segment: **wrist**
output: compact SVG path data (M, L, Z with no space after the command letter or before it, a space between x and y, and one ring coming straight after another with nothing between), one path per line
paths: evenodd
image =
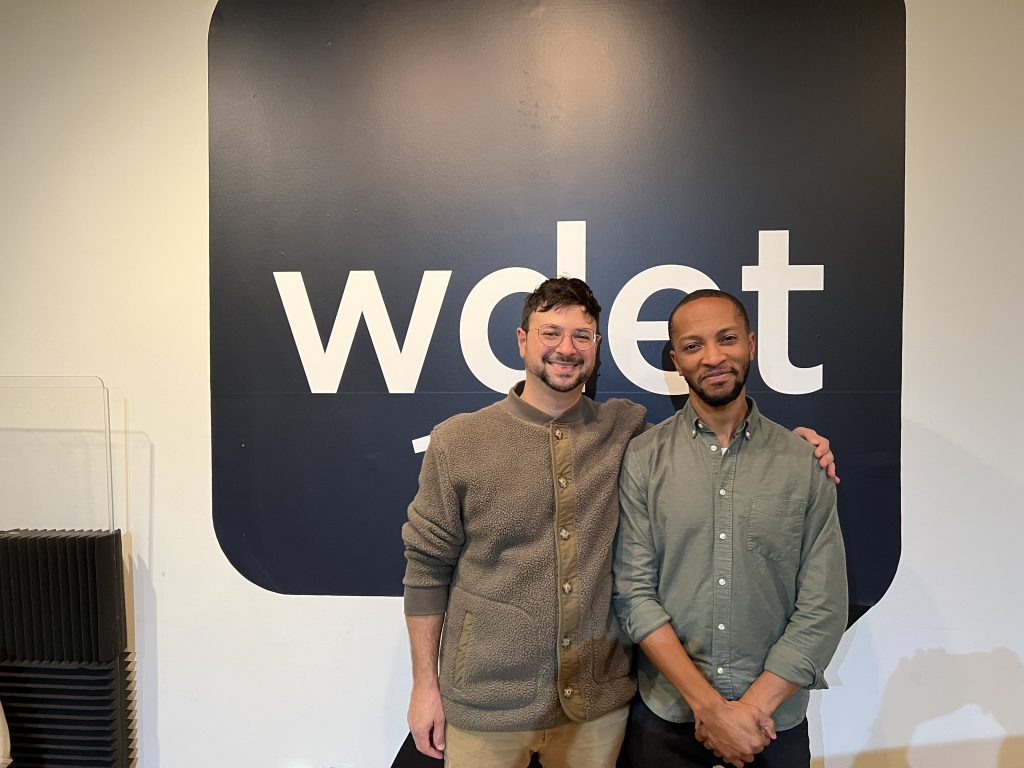
M693 701L689 703L696 717L698 719L705 722L717 719L721 712L729 703L715 690L711 690Z
M439 688L438 680L436 673L432 675L428 673L425 673L421 675L413 675L413 688L425 691L434 690Z
M799 689L796 685L773 673L766 670L754 681L741 698L741 700L759 708L764 713L771 716L780 705Z
M771 716L778 705L773 705L766 700L752 692L749 691L740 697L739 701L749 705L755 707L766 715Z

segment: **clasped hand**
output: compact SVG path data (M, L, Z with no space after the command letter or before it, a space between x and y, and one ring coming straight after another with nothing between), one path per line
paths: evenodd
M777 736L772 718L754 705L741 701L725 701L703 719L697 717L695 733L697 740L728 764L740 768L754 760L755 755L763 751Z

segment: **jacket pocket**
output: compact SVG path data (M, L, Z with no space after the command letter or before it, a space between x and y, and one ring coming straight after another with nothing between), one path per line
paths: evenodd
M468 611L464 616L462 630L459 638L454 665L454 683L456 687L463 687L465 678L465 659L467 651L472 641L474 621L474 615Z
M515 709L529 704L536 696L538 675L552 672L553 640L545 646L533 617L521 608L473 594L458 586L453 586L448 614L459 634L451 632L443 642L441 665L442 695L460 703L493 709Z
M767 559L779 561L788 560L799 555L801 545L803 524L806 508L806 501L777 497L756 497L751 499L748 519L747 542L747 549Z

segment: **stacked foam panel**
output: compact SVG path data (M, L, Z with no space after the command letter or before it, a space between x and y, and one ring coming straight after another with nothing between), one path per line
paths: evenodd
M131 664L128 652L120 532L92 531L0 531L0 693L11 734L12 756L17 768L120 768L133 765L135 754Z

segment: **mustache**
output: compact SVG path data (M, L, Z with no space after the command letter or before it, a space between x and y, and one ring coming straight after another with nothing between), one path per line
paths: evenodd
M730 373L737 376L739 375L739 371L735 368L731 366L723 366L725 367L720 367L702 374L700 378L701 381L713 376Z
M583 360L582 356L576 355L567 356L557 352L552 351L545 354L542 358L544 362L549 362L571 364L577 365L582 364Z

